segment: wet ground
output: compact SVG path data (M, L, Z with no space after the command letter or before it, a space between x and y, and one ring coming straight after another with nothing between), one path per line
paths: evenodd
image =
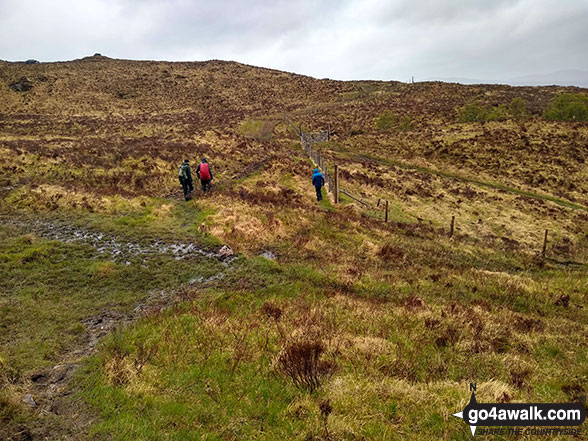
M219 247L215 249L206 249L197 244L188 242L164 242L156 239L141 243L107 233L92 230L60 220L28 219L16 217L0 216L0 224L9 225L17 228L25 233L32 233L49 240L55 240L66 243L76 243L91 246L100 254L110 255L115 262L128 262L133 259L158 255L172 256L177 260L198 256L202 256L219 260L226 264L232 262L236 257L227 246Z
M182 292L184 285L170 290L152 290L127 313L112 309L103 311L93 316L87 317L81 321L86 331L83 343L72 351L63 355L59 364L32 373L23 385L23 401L34 412L40 416L68 415L68 419L77 420L74 425L78 427L87 427L93 418L92 412L87 411L75 397L75 388L71 381L83 359L93 354L100 340L115 330L127 326L145 314L165 310L183 301ZM129 263L138 258L148 263L149 258L161 255L170 256L178 260L194 257L201 257L218 260L224 265L224 269L208 278L197 274L187 285L209 286L225 277L226 273L235 267L232 263L238 258L227 245L208 249L195 243L185 242L165 242L161 240L134 241L127 238L78 226L60 219L31 219L20 217L0 216L0 225L6 225L14 228L23 234L34 234L45 239L90 246L100 255L109 256L113 261ZM38 440L47 439L48 433L23 428L23 439Z

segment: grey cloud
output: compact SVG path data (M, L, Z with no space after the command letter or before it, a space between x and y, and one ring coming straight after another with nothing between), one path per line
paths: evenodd
M492 0L494 1L480 0L467 1L459 0L401 0L396 2L384 1L378 2L377 15L380 21L401 21L416 24L441 23L452 23L465 20L470 20L496 13L496 11L514 7L522 1L520 0Z
M407 79L413 75L418 79L453 76L498 79L565 69L588 69L588 32L588 0L500 0L490 1L430 0L292 1L280 0L216 1L194 0L55 0L50 2L38 0L0 0L0 58L13 60L35 58L46 61L81 57L96 52L119 58L185 60L228 59L322 77L342 79Z

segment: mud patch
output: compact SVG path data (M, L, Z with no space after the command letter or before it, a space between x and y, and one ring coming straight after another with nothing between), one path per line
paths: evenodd
M113 261L124 262L138 258L146 262L150 256L170 256L178 260L194 257L219 260L223 265L221 271L209 277L195 274L188 284L172 289L150 291L128 312L110 309L85 318L81 322L85 329L85 335L75 349L61 355L59 364L36 371L21 383L22 397L34 418L32 424L26 423L21 432L30 440L58 439L81 439L85 429L91 425L95 418L92 410L88 409L84 403L75 397L77 390L72 380L83 360L96 352L99 342L106 336L116 330L130 325L140 317L161 312L194 297L194 289L189 287L196 284L201 288L214 285L236 266L230 264L237 258L227 246L205 249L194 243L180 242L171 243L158 240L137 242L111 234L76 226L61 220L29 219L18 217L0 216L0 223L25 233L32 233L45 239L87 245L93 248L97 253L110 256Z
M222 246L215 250L205 249L194 243L179 242L175 243L167 243L160 240L153 240L148 243L140 243L110 234L79 227L60 220L48 220L12 218L4 216L0 218L0 224L9 225L16 227L29 233L33 233L48 240L55 240L65 243L75 243L87 245L93 247L99 254L108 255L115 261L128 263L133 259L159 255L171 256L178 260L199 256L212 259L216 259L224 263L229 264L238 257L221 252Z

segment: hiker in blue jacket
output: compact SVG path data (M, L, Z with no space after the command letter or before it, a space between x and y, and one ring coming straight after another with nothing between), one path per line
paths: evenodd
M312 178L312 182L316 189L317 201L321 201L322 199L322 188L324 185L324 178L323 176L318 169L319 168L315 168L314 171Z

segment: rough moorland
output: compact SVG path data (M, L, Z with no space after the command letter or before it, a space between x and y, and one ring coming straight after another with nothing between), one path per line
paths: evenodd
M96 56L66 63L0 63L0 439L184 439L470 439L469 427L450 415L466 406L470 381L478 384L478 401L567 402L586 395L588 356L588 267L588 123L546 120L543 116L552 99L563 93L585 93L578 88L318 80L304 76L221 61L178 63L129 61ZM330 141L313 145L322 155L330 173L339 164L341 188L364 203L342 194L338 206L326 198L318 205L309 178L314 166L301 148L299 135L284 117L307 133L330 129ZM209 160L214 176L212 192L184 202L177 180L177 167L185 157L195 165L202 156ZM485 108L485 121L466 121L464 109ZM224 256L221 246L229 245L238 258ZM545 229L549 230L546 254L541 256ZM389 202L389 223L384 223L384 200ZM455 217L455 233L449 237L451 217Z

